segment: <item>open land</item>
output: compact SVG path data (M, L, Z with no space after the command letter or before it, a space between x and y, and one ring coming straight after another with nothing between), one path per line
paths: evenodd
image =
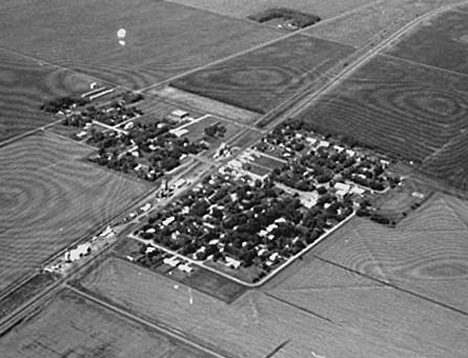
M432 164L439 155L447 157L447 150L453 149L452 158L464 155L466 149L452 141L462 135L467 128L468 88L463 78L457 75L419 66L384 56L380 56L371 61L346 80L335 90L326 95L299 116L303 120L308 121L321 133L339 134L352 137L359 142L390 154L421 163L430 160ZM451 178L459 168L459 162L450 166L426 166L431 170L430 174L441 178L450 184L457 185L460 181ZM465 185L464 179L460 184Z
M468 12L451 11L443 14L427 22L412 33L407 34L405 38L387 52L392 55L401 58L463 74L468 76L468 65L465 60L468 55Z
M68 95L72 95L87 89L92 81L88 78L77 74L25 58L25 57L0 50L0 72L2 80L0 87L0 142L7 139L32 130L50 122L52 118L38 108L47 99Z
M64 290L31 316L0 339L0 352L2 357L15 358L44 357L55 358L72 357L83 357L104 358L108 357L167 358L187 357L191 358L212 357L142 325L118 316L114 313L107 311L67 290Z
M301 35L297 35L275 43L249 53L185 76L172 82L172 86L249 110L260 113L265 113L291 96L301 88L315 82L323 72L354 51L350 47Z
M192 107L208 113L215 113L218 115L237 121L242 124L251 123L258 118L258 114L250 111L208 98L196 95L196 94L187 92L171 87L166 87L162 89L156 89L156 88L148 90L148 94L159 96L157 97L171 100L183 107L186 106Z
M369 6L363 7L353 12L347 13L328 22L318 23L306 31L309 34L321 38L342 43L356 47L375 45L409 22L429 11L436 9L441 6L457 2L456 0L431 0L427 1L399 0L381 1L370 2Z
M0 213L0 240L2 247L0 254L0 267L2 274L0 282L0 290L3 290L15 281L38 266L43 261L65 246L91 232L114 216L145 192L147 188L143 185L102 170L81 160L90 150L86 147L44 133L28 137L0 149L0 160L2 164L0 171L0 194L2 205Z
M133 2L108 0L92 2L81 0L68 4L56 0L45 2L36 2L31 6L24 6L20 13L17 8L4 8L0 15L2 35L0 45L68 68L135 89L147 86L213 61L246 49L277 37L281 32L254 23L233 19L164 1L138 0ZM120 46L116 33L119 28L126 28L125 46ZM43 46L44 42L51 46Z
M278 357L302 357L310 355L311 351L323 356L370 357L444 357L448 354L452 357L463 357L468 347L460 335L466 325L466 317L360 275L313 258L305 258L268 284L264 290L251 290L229 305L197 291L192 291L192 305L186 286L176 286L174 281L124 261L115 259L106 262L83 280L84 286L105 299L144 315L159 323L182 331L189 337L229 352L235 356L264 357L279 347ZM334 244L339 251L344 244L340 242Z
M239 0L234 1L226 0L170 0L170 1L201 9L218 13L228 16L242 18L247 18L247 16L272 8L279 7L284 7L311 14L319 15L323 20L373 2L372 0L356 0L348 1L334 0L330 1L314 0L296 0L292 1L276 0L265 0L261 1Z

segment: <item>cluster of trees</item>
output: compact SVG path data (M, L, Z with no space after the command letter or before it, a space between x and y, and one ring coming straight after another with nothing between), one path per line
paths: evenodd
M172 126L167 123L158 121L148 124L138 124L126 134L121 134L117 136L114 132L106 133L91 130L91 136L90 141L99 147L98 156L92 159L97 163L122 172L132 172L138 167L136 174L140 177L149 181L154 181L161 177L167 172L179 166L182 155L187 154L196 154L207 148L203 143L193 143L187 138L180 138L169 132ZM134 147L138 155L138 160L132 153L120 154L128 150L128 147Z
M214 125L207 127L204 130L205 135L206 135L209 137L215 138L218 137L224 137L225 134L227 130L226 129L224 126L218 123L215 123Z
M78 97L60 97L62 98L53 99L46 102L40 106L40 109L45 111L49 113L57 113L65 110L70 109L75 105L80 107L89 104L89 99Z
M269 21L276 18L280 18L291 21L291 23L299 28L301 28L312 25L319 21L320 21L320 17L316 15L299 12L299 11L287 8L277 7L279 8L271 8L253 15L248 16L249 19L261 23Z

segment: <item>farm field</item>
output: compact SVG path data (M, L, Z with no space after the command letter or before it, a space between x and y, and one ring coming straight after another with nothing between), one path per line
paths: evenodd
M172 82L171 86L217 100L252 111L260 113L265 113L296 93L303 86L312 84L323 72L354 51L350 47L306 36L299 35L280 41L257 50L185 76Z
M251 290L229 305L197 291L193 290L193 304L189 300L189 295L183 287L175 288L173 281L132 264L118 259L111 259L84 278L81 283L99 296L151 318L155 321L183 331L186 335L207 344L216 346L234 356L264 357L276 350L275 356L288 358L309 356L311 351L326 356L365 358L378 357L444 357L444 352L453 357L464 357L466 343L457 336L466 326L466 317L416 299L412 296L358 275L315 260L314 265L309 268L312 259L304 259L284 272L288 279L281 275L261 290ZM327 298L319 290L315 297L314 287L326 286L324 290L329 293L331 305L321 299ZM302 286L305 276L308 282L297 290L292 286L299 280ZM423 322L438 320L432 327ZM285 295L284 291L291 291L295 297ZM441 334L448 339L441 340ZM300 268L308 269L305 273Z
M449 11L429 21L412 33L408 33L398 44L386 52L397 57L417 62L468 75L468 65L466 61L468 54L468 13L457 11Z
M181 105L181 107L188 106L209 113L213 113L236 121L242 124L247 124L252 122L260 116L257 113L248 111L238 107L233 106L211 99L170 87L166 87L161 89L157 88L153 88L147 91L149 94L172 101Z
M0 16L0 29L2 33L0 45L95 77L135 89L147 86L200 66L246 49L277 37L281 32L260 25L226 17L164 1L140 0L130 2L122 0L107 0L90 2L83 0L76 1L71 4L56 0L46 1L37 1L22 7L20 12L16 7L2 9ZM118 41L117 30L122 27L126 29L125 45L121 46Z
M455 0L427 0L423 1L403 0L387 0L383 1L368 2L370 5L344 15L331 21L317 24L306 31L309 34L321 38L342 43L356 47L361 47L365 45L376 44L384 39L414 19L418 16L442 6L458 2Z
M420 296L425 300L448 306L454 311L460 311L468 317L468 304L466 300L468 293L466 282L468 278L468 220L466 214L468 210L468 203L460 199L436 193L418 209L403 220L393 229L362 219L353 220L350 224L336 232L314 251L314 255L345 268L391 284ZM294 285L288 280L288 285Z
M88 148L70 141L61 139L51 134L41 133L22 139L0 149L0 196L2 204L0 212L0 241L2 248L0 252L0 269L2 273L0 281L0 292L24 275L36 268L46 259L72 242L97 229L98 225L102 225L147 191L148 187L86 163L80 159L91 152Z
M214 12L233 17L244 18L255 13L274 7L284 7L320 16L323 20L367 4L373 2L373 0L357 0L347 1L333 0L329 1L317 0L296 0L292 1L276 0L265 0L261 1L239 0L234 1L226 0L170 0L170 1L205 10Z
M464 79L459 76L407 63L393 57L379 56L360 69L333 91L324 96L297 117L311 123L319 132L345 135L351 137L364 144L381 150L392 155L422 163L427 160L434 164L439 156L447 156L447 150L453 149L452 156L466 156L466 148L457 144L457 137L462 136L468 125L465 120L468 114L468 88ZM456 175L459 168L459 163L449 168L445 166L428 166L431 175L439 177L453 185L458 185L459 180L448 178ZM464 187L464 179L460 179Z
M45 357L52 358L75 357L83 357L104 358L108 357L163 358L171 358L184 357L191 358L212 357L142 325L123 318L96 305L65 289L33 315L5 335L0 338L0 353L2 357L14 358Z
M52 121L52 117L39 109L45 100L56 97L76 94L88 90L92 80L80 75L35 61L30 60L19 55L0 49L0 75L2 79L0 87L0 143L5 140L44 125Z

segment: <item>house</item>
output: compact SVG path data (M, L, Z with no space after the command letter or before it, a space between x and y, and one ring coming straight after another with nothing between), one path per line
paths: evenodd
M241 263L241 262L235 259L228 256L225 257L226 262L226 266L230 266L234 268L234 269L238 269L240 267Z
M83 257L89 255L91 252L91 246L89 243L85 243L79 245L75 248L66 252L65 255L65 260L69 262L73 262L78 260Z
M125 130L129 130L133 128L134 127L134 123L130 121L131 122L126 123L123 129Z
M172 267L175 267L179 265L180 263L179 259L177 257L173 256L172 257L166 258L163 259L163 263Z
M184 263L180 265L179 264L178 269L181 271L186 273L190 273L194 270L193 269L188 263Z
M167 117L167 119L179 122L180 121L187 119L187 118L189 115L189 113L180 109L175 109L177 110L173 110Z
M147 212L151 207L151 204L149 203L147 203L141 207L140 208L143 212Z
M336 196L341 200L343 200L345 195L346 195L350 192L351 188L351 185L339 182L337 183L335 183L334 187L336 191Z
M166 219L162 221L162 225L165 227L169 225L175 221L175 217L171 216L173 217L166 218Z

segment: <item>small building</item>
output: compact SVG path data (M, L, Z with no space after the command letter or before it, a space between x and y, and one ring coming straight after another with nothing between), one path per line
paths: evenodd
M234 268L234 269L238 269L240 267L241 263L241 262L235 259L228 256L225 257L226 262L226 266L230 266Z
M85 256L89 255L91 252L91 246L89 243L85 243L79 245L75 248L66 252L65 255L65 260L69 262L73 262L78 260Z
M165 258L163 259L163 263L172 267L175 267L179 265L181 261L176 257L175 256L171 256L173 257Z
M171 216L173 217L166 218L166 219L162 221L162 225L165 227L169 225L175 221L175 217Z
M134 123L131 121L127 123L126 123L123 129L125 130L129 130L133 128L134 127Z
M178 267L179 270L186 273L190 273L194 270L193 269L188 263L182 263L184 264L180 264Z
M151 204L149 203L147 203L141 207L140 208L143 212L147 212L151 207Z
M173 110L167 117L169 120L180 121L187 119L187 118L189 115L189 113L185 111L180 109L175 109L177 110Z

